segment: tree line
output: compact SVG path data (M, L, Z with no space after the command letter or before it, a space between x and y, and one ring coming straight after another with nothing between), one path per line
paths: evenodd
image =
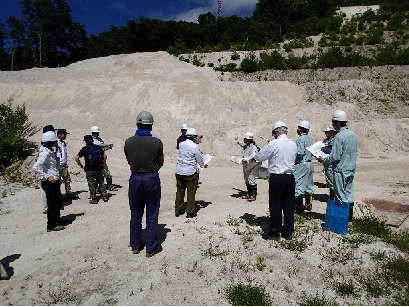
M21 0L20 5L23 18L9 16L6 21L0 24L0 70L20 70L35 67L59 67L90 58L138 52L167 51L175 55L189 50L212 51L230 50L234 45L236 49L247 50L254 50L270 46L288 39L303 37L331 31L338 31L342 23L342 18L335 13L339 6L380 4L382 9L391 12L409 12L409 2L398 0L259 0L252 15L244 18L239 16L217 17L210 12L199 15L197 23L181 21L165 21L143 17L133 20L128 20L124 26L118 27L113 26L97 35L88 36L83 25L73 20L70 7L65 0Z

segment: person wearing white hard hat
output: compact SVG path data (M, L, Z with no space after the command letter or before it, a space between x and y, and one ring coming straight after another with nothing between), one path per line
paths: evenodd
M324 147L320 150L326 154L330 154L332 149L334 137L336 133L335 129L331 125L324 129L323 132L324 132L326 137L323 141ZM331 164L326 164L328 165L324 165L323 173L324 173L326 180L327 186L329 189L329 199L334 199L333 180L333 169Z
M354 200L354 178L356 170L357 148L358 143L356 134L352 130L347 127L347 114L342 110L335 110L332 115L332 126L337 132L334 138L332 149L330 155L324 158L318 156L317 160L325 165L330 165L333 169L333 176L334 198L343 202L349 203L349 222L352 223Z
M278 240L282 237L287 240L291 240L294 232L294 216L295 192L294 165L297 153L297 144L287 136L288 128L284 122L278 121L272 126L272 134L275 139L271 141L255 155L254 160L260 162L268 160L268 170L270 175L269 180L269 200L270 222L269 231L262 235L264 239ZM282 215L284 215L284 224L282 221Z
M190 127L186 133L187 140L179 144L179 148L175 174L177 191L176 190L175 205L175 216L177 217L183 214L183 206L185 194L187 192L187 199L186 218L194 218L197 214L195 204L195 197L198 186L199 178L198 166L205 169L208 165L204 163L202 153L197 144L197 137L200 135L195 128Z
M242 146L243 150L243 158L242 162L243 166L243 174L247 190L247 194L241 197L245 199L250 202L255 201L257 196L257 181L258 165L255 161L251 162L251 160L260 150L254 141L254 137L252 132L246 132L243 136L243 141L244 145Z
M93 138L93 144L100 146L104 151L108 150L112 148L112 144L108 145L104 143L106 142L100 137L100 128L97 126L92 126L91 129L91 134ZM109 167L108 167L107 163L105 163L103 173L103 175L106 180L106 186L107 190L114 191L115 189L112 182L112 176L110 173Z
M295 169L294 174L296 186L295 189L295 199L296 197L295 209L296 213L302 213L305 209L311 212L312 208L312 202L314 186L313 179L313 171L312 156L311 152L306 149L307 147L312 145L313 143L309 135L310 124L307 120L303 120L298 123L297 128L297 133L299 136L296 142L297 146L297 157L295 163Z
M186 140L186 135L187 129L189 129L188 125L185 123L183 123L180 127L181 135L179 136L177 140L177 144L176 149L179 149L179 144L184 141Z
M60 210L62 207L62 200L60 188L60 174L59 170L60 168L59 159L56 154L55 149L58 145L58 138L54 131L48 131L43 133L41 141L42 143L42 148L36 161L33 166L33 169L36 174L40 176L41 180L41 188L45 191L47 203L47 232L63 230L66 227L59 225L60 219Z

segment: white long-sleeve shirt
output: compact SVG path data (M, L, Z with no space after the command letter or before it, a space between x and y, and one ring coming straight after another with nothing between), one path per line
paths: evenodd
M60 166L66 166L67 164L67 146L65 142L60 140L58 140L57 157L58 157L60 162Z
M292 140L288 138L287 134L282 134L275 139L269 142L266 146L261 149L259 153L254 156L254 158L257 162L261 162L268 159L268 170L270 174L292 174L294 171L294 165L297 154L297 147L296 143Z
M192 141L188 139L188 140L184 141L179 144L179 152L176 167L176 174L183 175L193 175L197 170L197 166L204 167L204 163L203 159L202 154L197 144Z
M40 146L39 151L39 155L36 162L34 164L33 169L36 174L40 175L41 181L47 181L50 176L54 177L55 181L59 179L59 171L60 167L59 163L59 159L54 151L47 148L48 147Z

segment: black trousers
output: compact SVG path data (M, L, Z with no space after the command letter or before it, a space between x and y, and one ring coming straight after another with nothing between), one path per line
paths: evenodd
M293 174L270 174L269 183L269 200L270 222L270 234L276 235L280 234L284 236L289 236L293 234L294 230L294 217L295 195L295 180ZM282 223L282 215L284 215L284 223Z
M48 207L47 212L47 230L51 230L56 227L60 218L60 210L62 206L62 197L60 189L60 184L59 180L54 183L51 183L47 181L41 181L41 185L46 194L46 198Z

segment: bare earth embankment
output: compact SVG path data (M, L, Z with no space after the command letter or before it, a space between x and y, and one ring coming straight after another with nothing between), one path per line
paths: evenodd
M19 189L0 199L0 257L13 272L11 279L0 281L0 305L58 304L105 305L228 305L223 289L232 283L242 282L263 285L276 305L302 304L308 296L326 297L333 304L385 305L394 303L393 295L374 296L358 282L369 278L378 265L371 255L382 252L389 254L403 254L394 247L378 240L352 246L345 237L321 231L327 191L321 165L315 164L316 199L311 220L297 219L294 249L282 243L263 241L261 234L268 224L268 186L266 181L260 181L257 202L249 203L238 197L245 186L240 167L230 162L230 156L240 154L240 148L234 141L249 129L257 136L270 137L272 123L281 119L289 125L291 138L296 139L296 123L304 118L312 122L311 135L315 142L324 138L322 129L330 124L332 110L345 109L350 119L350 127L357 133L359 140L359 155L355 189L355 201L359 204L371 203L368 199L394 202L408 207L408 150L409 130L408 101L402 93L407 91L407 68L391 70L399 73L387 78L381 72L378 79L372 78L378 71L374 68L365 78L334 71L339 77L306 78L311 72L298 73L298 79L257 78L244 81L236 76L222 77L210 68L197 68L163 52L114 56L88 60L57 69L34 69L18 72L0 72L0 101L12 98L14 104L24 104L32 122L40 127L49 124L69 130L68 148L73 191L77 192L80 198L67 205L62 213L72 221L64 231L46 233L46 217L42 213L42 192L32 187ZM129 211L127 201L127 183L129 169L123 154L123 143L135 130L135 117L140 110L152 111L155 121L153 133L165 143L165 164L160 173L162 184L162 198L159 222L163 252L152 258L146 258L144 252L134 256L128 248ZM174 216L176 142L182 122L194 127L205 136L201 148L214 156L208 168L201 171L201 185L197 193L198 217L190 220ZM89 204L85 176L72 159L83 145L82 138L94 124L99 126L106 141L115 145L108 153L108 162L115 184L122 186L112 194L108 203ZM334 288L335 282L352 279L360 291L354 296L341 296ZM408 229L407 212L397 213L384 213L391 224L400 224L399 229ZM396 82L405 90L392 96L383 85ZM257 138L258 145L263 146L266 142ZM40 140L40 132L33 139Z

